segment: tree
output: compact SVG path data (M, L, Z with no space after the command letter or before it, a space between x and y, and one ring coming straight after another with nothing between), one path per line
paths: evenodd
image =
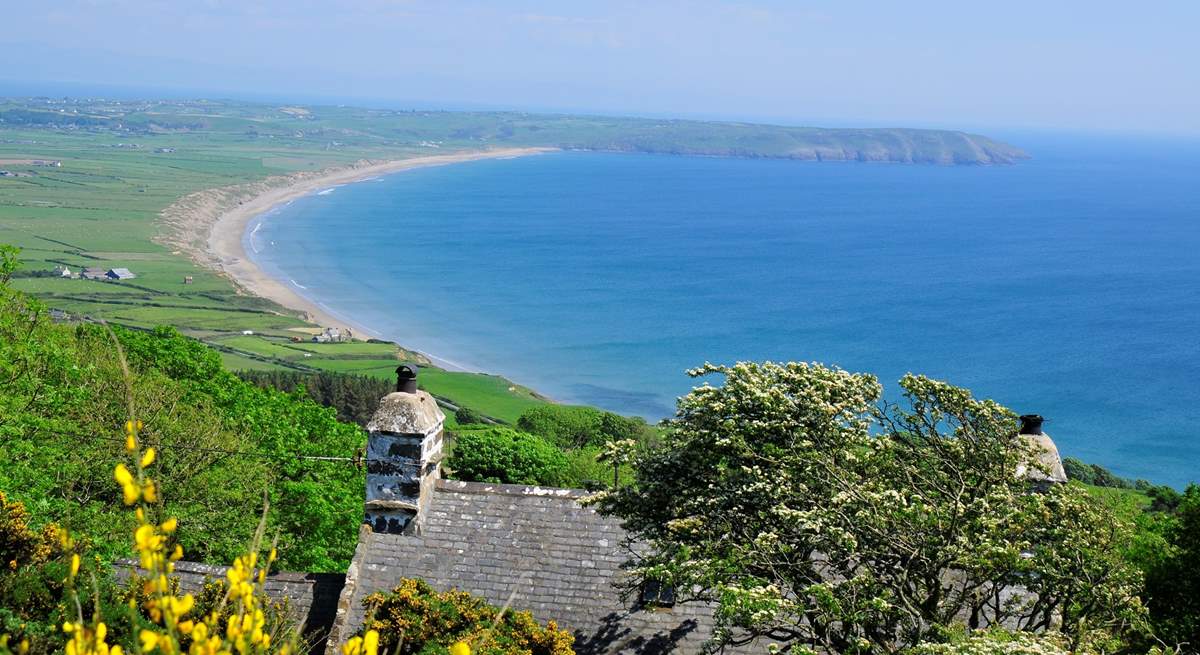
M1180 498L1174 514L1166 522L1164 532L1166 546L1159 557L1146 563L1145 595L1157 637L1171 644L1186 644L1193 650L1200 647L1200 486L1191 485Z
M457 433L448 466L456 479L484 482L558 486L564 483L568 464L565 455L552 443L538 436L503 427L490 427L479 430Z
M642 441L652 433L651 428L641 419L622 416L590 407L547 404L529 409L518 418L517 427L522 430L551 440L562 448L573 449L591 446L599 447L611 440L633 439Z
M601 511L622 518L632 541L643 544L629 591L648 578L672 583L679 599L716 602L715 643L728 645L764 638L792 648L847 653L891 653L942 637L952 625L975 631L1000 621L1070 632L1074 641L1093 637L1097 629L1125 630L1141 615L1129 581L1137 579L1112 539L1089 539L1085 531L1115 518L1096 505L1086 517L1071 516L1082 504L1073 490L1058 489L1038 495L1017 470L1040 467L1028 443L1017 435L1016 417L1009 410L945 383L910 375L901 380L905 406L877 405L882 391L875 377L814 364L740 363L731 367L707 365L690 373L694 376L723 375L722 386L701 385L683 398L659 446L641 451L634 459L635 482L594 499ZM1088 576L1068 589L1051 586L1078 572L1077 563ZM1066 613L1070 622L1043 626L1039 619ZM1020 591L1040 579L1041 598Z

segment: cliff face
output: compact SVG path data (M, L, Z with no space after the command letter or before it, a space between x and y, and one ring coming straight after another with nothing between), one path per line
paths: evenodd
M648 125L624 121L620 126L612 125L612 138L583 143L568 141L559 145L568 148L689 155L792 159L797 160L908 163L943 165L990 165L1011 164L1030 156L1021 149L983 136L955 131L896 128L854 129L803 128L747 124L671 121Z

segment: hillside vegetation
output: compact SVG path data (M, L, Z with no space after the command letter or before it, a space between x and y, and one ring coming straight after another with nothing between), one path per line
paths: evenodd
M54 324L41 303L10 288L6 279L16 263L13 250L0 248L0 403L0 488L44 521L53 521L92 541L93 552L108 557L127 555L122 548L132 523L112 482L112 469L122 456L120 427L133 407L147 426L143 439L160 452L154 475L173 490L162 509L190 528L181 543L192 558L226 563L241 553L253 534L264 498L273 502L267 525L279 534L280 565L293 570L340 571L349 563L357 533L357 521L345 520L361 513L363 473L349 462L305 459L312 456L352 458L365 444L365 434L356 425L339 422L333 410L313 402L300 392L290 394L251 385L224 369L216 352L168 327L145 331L91 324ZM128 378L123 374L117 347L123 351L130 368Z
M928 653L1141 652L1165 645L1198 643L1200 488L1159 496L1130 489L1087 487L1077 482L1034 495L1012 472L1022 456L1009 411L947 384L910 376L903 381L911 408L875 414L878 384L873 377L802 364L702 368L727 376L722 386L700 386L681 401L678 417L657 432L634 420L587 408L533 407L508 427L465 425L448 465L472 479L540 484L589 479L608 490L595 499L653 547L630 572L702 596L717 591L722 640L744 631L802 645L825 644L854 653ZM11 288L16 252L0 247L0 458L0 552L9 564L0 571L0 628L34 642L34 655L53 651L68 612L79 551L89 555L83 570L102 582L95 601L112 617L112 637L127 644L141 625L161 624L144 592L113 588L108 560L128 555L131 530L162 532L163 542L138 537L138 552L165 553L168 542L192 559L245 565L246 546L278 534L278 567L341 572L349 561L361 515L363 478L353 460L365 440L360 427L336 419L366 412L358 403L379 384L370 378L326 379L322 390L299 383L291 394L246 382L224 369L216 351L167 327L137 330L92 323L55 324L43 304ZM1036 588L1042 601L1002 609L1032 635L978 633L961 616L997 612L1004 589ZM453 608L435 597L411 607L412 593L379 597L405 611ZM480 627L469 621L431 638L443 644ZM129 475L130 442L138 475L155 481L150 487ZM119 610L130 599L146 613L131 618ZM163 521L128 511L131 498ZM271 504L261 531L256 517L265 500ZM75 536L62 538L51 520Z

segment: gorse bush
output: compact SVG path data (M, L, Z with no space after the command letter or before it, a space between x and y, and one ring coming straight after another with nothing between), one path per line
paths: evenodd
M364 601L366 615L373 617L364 628L379 631L382 652L403 655L441 655L456 643L469 643L473 652L482 655L572 655L573 636L552 621L540 626L527 611L503 611L472 595L461 591L438 592L420 579L404 579L392 592L371 594Z
M504 427L489 427L476 430L456 433L448 466L456 479L483 482L558 486L567 483L568 460L562 451L551 442L538 436Z

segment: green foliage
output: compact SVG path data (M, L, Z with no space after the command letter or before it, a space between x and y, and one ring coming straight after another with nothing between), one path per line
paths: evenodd
M363 628L380 631L380 652L401 655L445 655L449 646L457 642L466 642L475 655L573 655L573 638L569 632L559 628L553 620L541 627L527 611L510 611L502 613L482 599L460 591L437 592L424 581L417 579L404 579L391 593L375 593L364 600L365 614L372 618Z
M146 438L160 453L155 477L170 491L162 507L187 527L182 543L191 558L228 563L250 540L265 493L273 503L268 526L280 534L280 566L303 570L343 570L353 551L357 526L343 519L360 513L363 473L345 464L296 459L296 455L352 456L366 440L358 426L337 422L334 412L296 394L260 389L223 370L217 353L169 328L137 331L91 325L56 325L50 321L42 304L0 283L0 460L0 488L44 517L92 540L95 552L106 558L124 555L129 518L111 481L111 471L121 453L121 433L113 428L123 424L131 409L147 425ZM120 342L131 368L127 382L115 346Z
M1146 575L1144 596L1149 608L1156 636L1169 644L1187 644L1193 649L1200 645L1200 486L1192 485L1181 496L1174 514L1150 525L1147 532L1162 539L1157 548L1143 550L1138 558Z
M566 456L552 443L538 436L499 426L457 433L448 466L456 479L482 482L561 486L566 482L568 463Z
M1068 477L1088 485L1110 488L1133 489L1137 487L1135 482L1121 478L1102 466L1086 463L1074 458L1066 457L1063 461L1063 465Z
M47 523L40 529L32 528L31 516L22 503L11 500L0 491L0 620L0 634L9 636L12 643L29 642L29 655L46 655L60 651L62 634L59 627L64 620L74 620L75 608L69 599L67 584L71 545L57 526ZM126 594L112 582L110 569L98 566L95 560L83 559L78 580L95 581L95 588L88 584L87 595L104 610L114 617L114 634L131 647L137 631L130 629L134 624L141 625L140 617L130 617L124 605Z
M341 373L324 372L314 373L281 370L237 371L240 378L261 388L290 392L300 389L315 402L335 410L339 421L350 422L365 426L377 409L380 399L395 389L389 381L379 378Z
M945 642L926 642L906 651L906 655L1089 655L1090 651L1071 650L1061 634L1051 633L1035 634L1027 632L1010 632L999 628L969 635L958 635L954 638Z
M563 448L602 447L608 441L628 439L642 440L652 436L653 430L641 418L631 418L589 407L548 404L527 410L518 418L517 425L520 429L549 439Z
M906 403L879 409L881 387L873 376L808 364L741 363L731 367L705 366L692 375L721 374L722 386L701 385L682 399L660 445L634 454L635 481L595 500L602 511L620 517L633 537L652 546L635 564L631 592L642 579L671 581L680 599L717 598L718 643L758 634L793 648L844 653L891 653L938 638L957 625L970 629L999 622L1026 630L1058 630L1073 648L1129 638L1144 627L1144 611L1136 595L1140 575L1121 555L1132 532L1132 523L1079 487L1064 484L1038 494L1018 471L1040 467L1030 444L1018 436L1015 415L1003 407L945 383L910 375L900 381Z
M467 407L461 407L456 410L454 417L458 425L472 425L485 423L482 415L475 411Z

